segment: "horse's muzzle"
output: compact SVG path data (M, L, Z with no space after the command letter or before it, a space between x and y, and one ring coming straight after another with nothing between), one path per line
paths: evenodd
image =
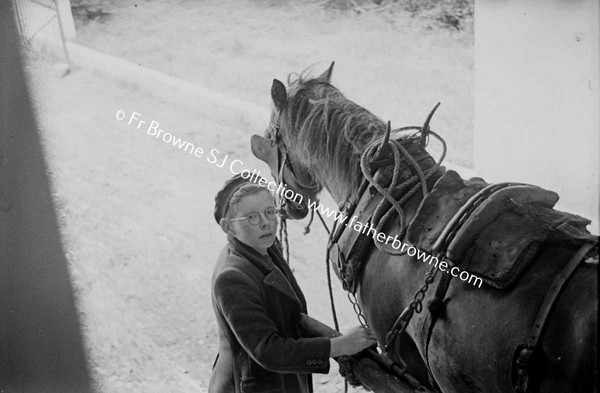
M297 220L305 218L307 215L309 210L306 204L300 204L293 201L287 201L286 206L286 211L289 218L292 219Z

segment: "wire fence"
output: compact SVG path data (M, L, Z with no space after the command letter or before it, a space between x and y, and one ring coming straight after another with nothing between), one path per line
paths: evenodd
M19 33L22 43L25 48L36 52L49 53L56 56L62 61L66 62L70 66L70 61L66 46L66 41L61 20L61 14L56 0L12 0L12 4Z

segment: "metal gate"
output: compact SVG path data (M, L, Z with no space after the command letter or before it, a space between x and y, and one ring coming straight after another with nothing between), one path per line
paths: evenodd
M49 53L56 56L61 60L67 62L71 66L66 46L65 36L61 19L61 14L56 0L12 0L12 3L19 34L24 47L37 52Z

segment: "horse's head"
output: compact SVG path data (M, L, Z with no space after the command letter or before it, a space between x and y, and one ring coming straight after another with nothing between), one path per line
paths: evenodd
M271 94L273 105L270 122L264 136L253 135L251 139L251 146L253 154L268 165L274 178L288 190L287 194L281 193L286 199L286 208L288 216L293 219L302 219L309 213L308 204L310 200L314 201L323 187L317 180L315 175L302 159L302 153L296 143L298 131L295 122L300 117L299 113L306 110L306 98L302 95L307 93L309 87L313 87L319 84L329 85L334 62L321 76L304 81L301 77L288 91L283 83L275 79L271 89Z

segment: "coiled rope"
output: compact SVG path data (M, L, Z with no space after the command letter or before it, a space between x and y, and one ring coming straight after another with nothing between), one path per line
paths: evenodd
M408 226L403 206L417 191L421 190L424 198L429 192L427 181L438 169L445 158L447 149L445 141L437 134L429 129L428 123L439 104L437 104L432 111L423 127L403 127L395 131L416 130L418 131L407 139L411 140L416 134L421 133L421 143L427 145L427 140L423 136L432 135L442 143L442 153L439 160L431 167L424 172L416 161L403 145L401 141L389 141L391 127L389 122L386 134L380 143L374 143L367 147L361 156L360 166L363 174L369 185L378 191L383 197L376 208L371 221L377 232L381 233L385 227L393 217L395 212L398 216L400 229L399 238L404 236ZM373 171L370 166L371 162L377 161L386 145L391 149L393 156L393 173L389 186L386 188L375 179L375 174L378 170ZM407 252L387 247L382 243L375 241L376 247L383 252L393 255L403 255ZM417 173L402 181L402 173L405 168L404 163L408 163L409 167ZM399 194L403 196L398 200L396 199Z

